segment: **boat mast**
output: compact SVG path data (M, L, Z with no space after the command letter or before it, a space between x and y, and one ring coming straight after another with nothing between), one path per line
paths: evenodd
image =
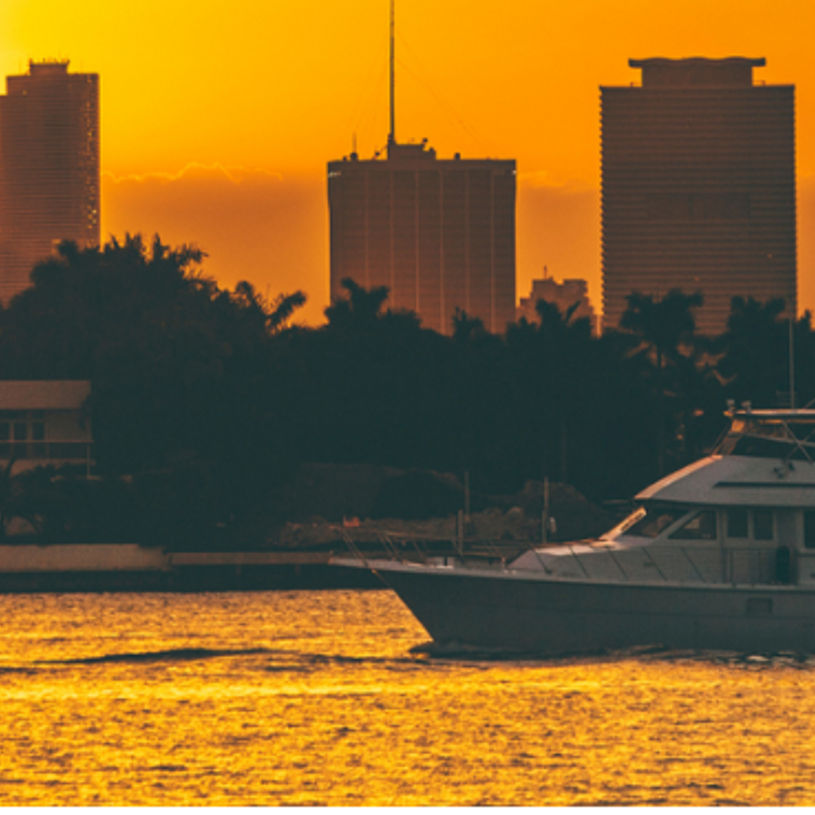
M789 385L790 393L789 402L791 410L795 408L795 381L794 358L794 318L790 315L789 322Z

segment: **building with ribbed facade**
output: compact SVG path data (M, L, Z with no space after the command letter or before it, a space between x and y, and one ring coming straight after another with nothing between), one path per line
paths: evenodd
M6 95L0 97L0 300L5 301L29 285L29 274L36 263L50 255L55 244L68 238L81 246L98 245L100 229L99 126L99 82L97 74L69 73L68 62L31 62L28 74L6 77Z
M634 291L659 297L676 288L704 294L704 304L697 314L697 326L701 333L716 334L725 329L732 296L751 296L762 301L783 297L789 315L796 312L796 216L794 86L753 84L753 69L764 65L766 60L737 57L722 59L631 59L628 65L642 70L641 86L601 87L603 328L616 328L627 305L626 296Z
M328 189L330 220L330 279L332 300L342 296L341 280L348 278L365 287L388 286L390 308L416 311L424 326L449 335L456 308L482 320L488 331L500 334L515 317L515 160L437 159L434 150L422 144L400 144L390 140L386 157L361 160L355 154L328 164Z

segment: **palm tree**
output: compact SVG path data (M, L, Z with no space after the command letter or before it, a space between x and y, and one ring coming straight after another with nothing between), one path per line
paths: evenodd
M306 302L306 296L301 290L288 294L280 294L274 300L269 301L260 294L249 281L241 281L236 284L234 293L227 295L232 304L238 305L242 312L239 317L244 320L247 312L253 314L259 323L263 323L269 334L277 334L287 328L290 319L295 310Z
M695 335L695 318L692 310L703 305L702 293L685 294L680 289L673 289L660 299L637 292L627 295L628 306L622 316L619 326L637 339L637 344L632 351L632 355L641 355L648 359L655 371L658 412L657 467L661 475L665 469L665 446L666 398L669 394L667 368L672 367L676 370L681 367L687 370L687 362L695 357L698 347L698 339Z
M731 302L731 309L726 330L720 340L722 354L717 366L717 370L726 386L729 394L738 400L751 400L755 405L768 406L775 404L777 393L784 390L787 384L789 339L788 326L783 318L784 300L777 298L762 303L751 297L734 297Z
M389 292L387 286L382 286L366 289L358 284L352 278L345 278L341 281L341 285L349 296L335 300L325 311L330 327L346 327L350 325L362 326L372 326L381 315L382 308L387 300Z
M478 317L472 317L463 309L456 307L452 320L453 332L452 336L454 341L458 343L466 343L473 342L485 339L488 335L482 319Z
M544 426L537 453L540 457L541 475L555 476L565 482L573 475L569 463L575 459L575 446L581 434L575 430L586 410L593 355L596 350L589 318L576 318L577 302L561 313L559 306L541 299L535 304L539 320L530 324L524 319L508 327L506 340L511 356L519 367L518 376L525 380L526 395L520 400L527 403ZM535 422L531 416L527 421Z
M695 340L695 320L693 309L700 307L704 301L701 292L687 295L676 288L660 299L636 292L627 296L628 305L620 321L620 326L638 338L640 343L635 352L646 352L651 358L657 370L662 371L666 363L671 364L676 363L681 355L686 357Z

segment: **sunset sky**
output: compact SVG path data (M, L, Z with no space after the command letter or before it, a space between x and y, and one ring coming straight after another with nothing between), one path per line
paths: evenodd
M3 0L0 9L0 69L4 75L26 72L28 58L70 58L72 71L98 72L101 76L103 235L158 231L166 243L195 243L210 254L204 269L225 286L246 278L270 296L300 288L310 296L302 317L317 323L329 297L325 163L351 152L354 136L362 158L384 146L387 133L388 0L196 0L142 0L136 5L104 0ZM756 81L797 85L799 307L815 309L815 241L810 237L815 219L815 61L810 35L815 27L813 0L573 0L569 2L457 0L397 0L397 138L401 141L428 139L441 156L515 158L518 163L518 296L528 295L531 278L541 276L544 264L554 277L586 277L594 303L599 304L599 86L637 82L640 72L627 68L628 57L766 56L768 67L755 70Z

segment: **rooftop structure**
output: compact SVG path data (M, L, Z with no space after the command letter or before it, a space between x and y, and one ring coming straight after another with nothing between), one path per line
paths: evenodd
M695 86L714 87L751 87L753 80L752 68L766 66L765 58L732 57L721 59L714 59L699 57L679 59L670 59L657 57L645 59L629 59L628 63L630 67L642 69L642 88L667 87L682 87L687 88Z

